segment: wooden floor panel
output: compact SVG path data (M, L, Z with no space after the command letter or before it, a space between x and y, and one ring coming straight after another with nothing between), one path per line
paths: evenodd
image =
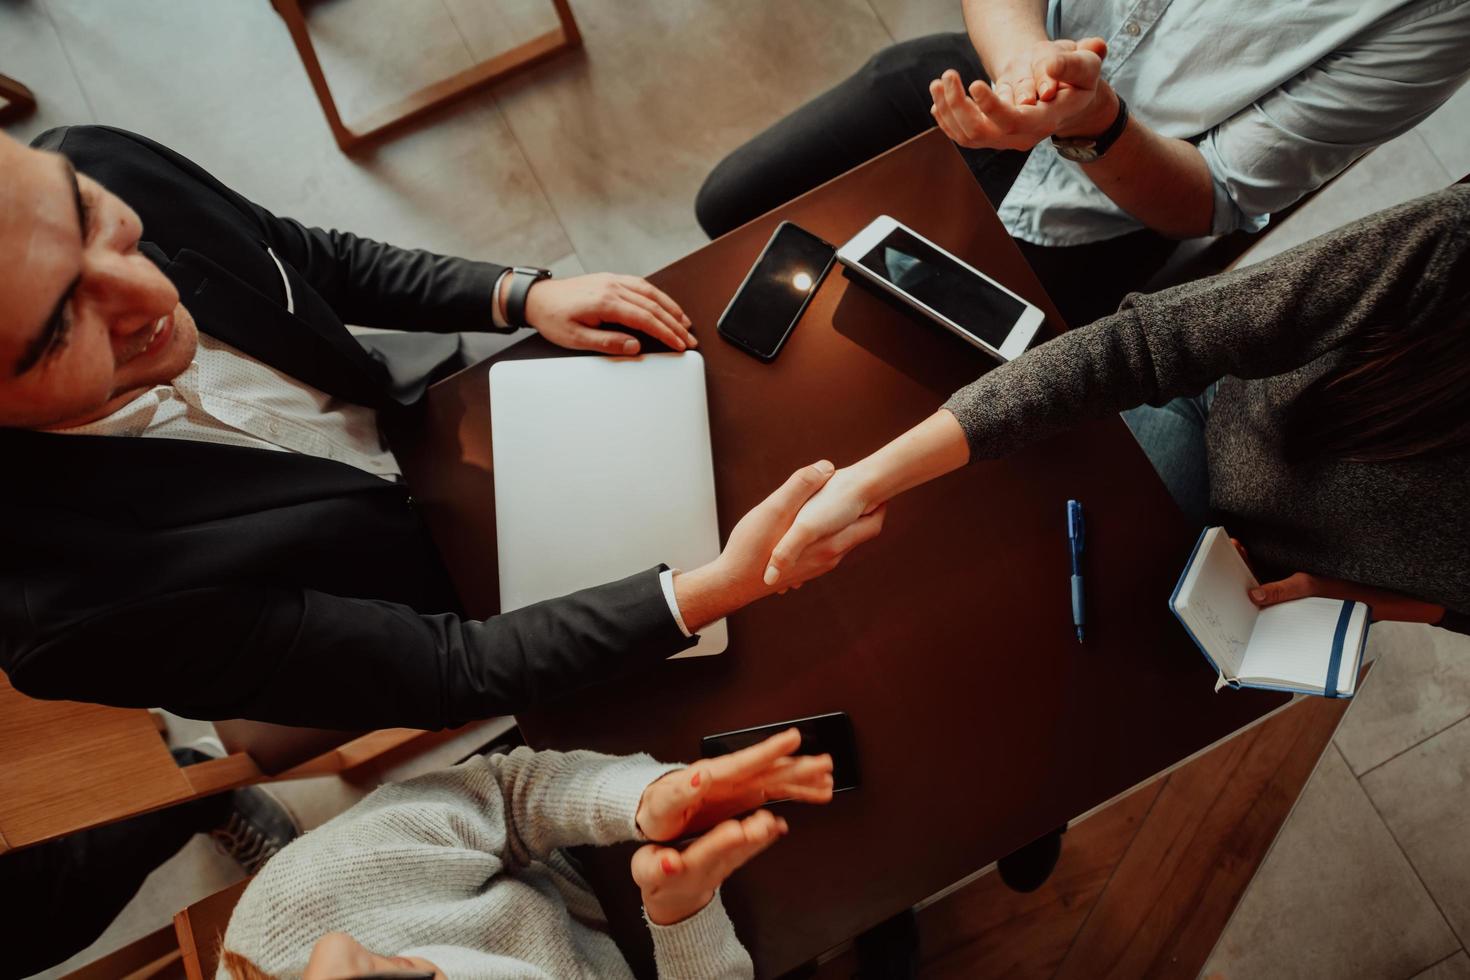
M995 875L986 875L919 913L921 974L927 980L998 977L1042 980L1107 977L1196 978L1330 739L1349 701L1307 698L1214 749L1162 779L1141 788L1068 830L1056 872L1042 888L1026 896L1010 892ZM856 976L857 962L850 950L822 965L815 975L822 980Z

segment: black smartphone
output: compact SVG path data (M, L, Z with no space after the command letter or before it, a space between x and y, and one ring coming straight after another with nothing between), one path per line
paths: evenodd
M707 736L701 741L701 755L705 758L728 754L756 743L794 726L800 731L802 740L797 755L818 755L829 752L833 760L834 793L854 789L860 785L860 774L853 728L850 718L843 711Z
M778 354L834 260L837 251L834 246L789 221L783 221L777 228L718 321L716 330L725 340L762 361L771 362Z

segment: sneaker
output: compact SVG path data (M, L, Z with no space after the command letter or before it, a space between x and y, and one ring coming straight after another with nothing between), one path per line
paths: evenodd
M1062 835L1068 829L1064 826L999 859L997 863L997 869L1003 883L1017 893L1028 893L1040 888L1050 876L1059 859L1062 843Z
M248 786L233 791L231 795L231 812L227 821L209 834L218 851L236 861L248 875L257 874L266 862L301 833L299 822L284 804L261 786Z
M853 942L859 965L856 977L860 980L906 980L918 976L919 954L919 936L916 912L910 908L858 935Z

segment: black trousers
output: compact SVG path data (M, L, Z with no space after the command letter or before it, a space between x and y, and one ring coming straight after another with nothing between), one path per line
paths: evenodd
M230 793L220 793L0 856L0 895L5 896L6 912L0 916L0 949L4 949L5 963L0 975L29 976L61 962L94 942L136 893L151 872L175 854L196 833L208 832L226 822L231 808ZM205 758L189 750L174 750L175 759L182 765Z
M730 154L710 174L696 197L696 215L705 232L715 238L934 126L928 84L951 67L966 81L987 77L967 34L933 35L898 44L876 54L855 75L803 106ZM1079 326L1115 311L1124 295L1141 287L1165 262L1177 243L1146 229L1113 239L1079 246L1052 247L1016 242L1070 326ZM958 148L992 205L1000 205L1028 156L1018 151L976 150Z

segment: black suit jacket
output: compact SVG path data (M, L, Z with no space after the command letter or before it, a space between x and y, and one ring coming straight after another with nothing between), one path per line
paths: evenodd
M673 621L657 579L660 568L481 622L462 618L436 552L405 488L340 462L295 454L169 439L77 436L1 429L0 662L16 688L33 696L166 708L185 715L348 729L402 726L437 728L516 710L627 668L658 661L691 645ZM489 296L502 267L396 248L346 233L304 227L251 203L178 154L140 136L104 127L70 127L45 133L36 144L62 153L138 211L144 224L143 251L169 275L201 330L329 394L388 412L413 403L456 345L451 338L403 372L365 351L343 324L461 332L489 327ZM266 248L279 258L292 285L295 313L287 313L281 274Z

